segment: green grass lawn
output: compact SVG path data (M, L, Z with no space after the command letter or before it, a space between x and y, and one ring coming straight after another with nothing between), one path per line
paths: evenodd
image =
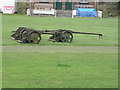
M3 52L3 87L6 88L18 88L16 87L25 88L115 88L119 87L117 85L118 78L117 69L118 68L117 63L117 54L115 53L31 53L14 53L8 52L10 53L5 52L4 54Z
M93 18L63 18L45 17L27 16L13 15L3 15L2 18L3 19L2 24L2 41L3 39L2 45L9 48L9 46L13 46L12 48L16 51L18 50L20 52L14 52L7 50L5 52L3 48L3 61L2 59L3 67L3 88L117 88L118 86L118 57L117 52L113 52L112 50L105 49L105 48L109 47L114 48L112 47L117 47L118 43L118 19L116 18L105 18L101 19ZM100 33L104 34L103 39L99 39L97 36L87 35L82 35L74 34L74 38L73 42L69 43L59 43L51 42L47 40L50 35L42 35L42 39L40 43L38 44L22 44L18 43L10 38L11 32L12 31L18 28L19 27L25 27L43 30L48 29L46 30L66 29L76 31L85 32ZM37 47L36 46L42 47L41 46L51 47L49 48L56 46L58 50L52 50L55 52L47 52L46 48L41 49L39 48L35 53L35 50L31 50L35 48L29 47L31 48L30 52L24 51L27 49L21 49L22 46L28 47L31 46ZM86 48L86 52L84 52L84 50L79 52L80 49L77 50L72 48L66 52L67 49L63 50L63 52L58 52L63 46L67 47L69 46L78 47L82 47ZM104 49L101 49L103 50L97 49L93 51L95 52L89 51L98 46ZM18 48L14 47L18 45ZM41 52L37 52L40 50L41 50ZM104 52L104 51L105 50L109 50ZM88 47L88 51L87 53L87 49ZM49 51L52 49L47 50Z
M50 35L42 35L42 39L39 45L38 43L37 46L47 45L56 46L56 45L58 46L62 45L61 46L81 46L117 46L118 42L118 20L117 18L111 19L106 18L102 19L90 18L65 18L43 17L28 16L12 15L3 15L3 31L2 29L3 37L3 43L1 43L5 46L12 45L10 46L17 45L29 45L27 44L20 44L16 42L10 38L11 32L11 31L15 30L19 27L26 27L35 29L40 30L51 30L64 29L83 32L101 33L104 35L103 38L104 39L99 39L98 36L88 35L74 34L74 39L72 43L56 43L48 41L48 37L49 39ZM34 43L33 46L36 46Z

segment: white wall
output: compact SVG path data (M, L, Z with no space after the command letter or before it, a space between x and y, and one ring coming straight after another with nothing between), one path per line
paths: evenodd
M2 9L3 13L11 14L15 12L15 0L0 0L0 8Z

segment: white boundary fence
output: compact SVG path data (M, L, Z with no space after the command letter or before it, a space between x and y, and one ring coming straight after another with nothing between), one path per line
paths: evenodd
M56 18L56 10L54 9L49 10L37 9L33 9L32 12L35 16L35 14L42 15L54 15ZM27 9L27 15L30 15L30 9Z

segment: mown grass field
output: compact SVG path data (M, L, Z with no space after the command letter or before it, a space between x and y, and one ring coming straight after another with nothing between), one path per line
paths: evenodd
M12 88L12 87L15 88L19 87L24 88L109 88L117 88L117 83L118 79L117 74L117 67L118 69L117 62L117 54L115 53L19 53L9 53L7 52L3 53L3 87Z
M113 19L105 19L87 18L63 18L45 17L38 17L20 16L16 15L12 16L7 15L9 16L3 16L3 45L5 46L12 45L27 45L25 44L20 44L12 40L11 41L10 34L11 36L11 31L15 30L19 27L26 27L35 29L40 30L51 30L64 29L76 31L85 32L102 33L104 35L103 38L104 39L99 39L98 36L88 35L82 35L74 34L74 39L72 43L59 43L49 42L48 39L51 36L49 35L42 35L42 39L40 43L36 46L50 45L54 46L59 45L63 46L67 45L72 46L117 46L118 38L118 22L117 18Z
M118 23L117 18L105 18L101 19L91 18L65 18L43 17L30 16L10 15L3 15L2 19L3 19L2 23L3 25L2 34L2 38L3 42L2 44L6 49L3 48L3 61L2 59L3 65L3 88L117 88L118 86L118 53L113 50L105 49L109 47L111 48L116 47L117 47L118 43ZM90 32L103 33L104 35L103 39L99 39L97 36L85 35L74 35L74 39L73 42L69 43L57 43L51 42L47 40L49 36L50 35L42 35L42 39L40 43L38 44L20 44L10 39L11 31L16 29L21 26L42 30L49 29L47 30L66 29L84 32ZM36 46L43 47L41 46L46 46L41 49L39 48L35 51L34 47L38 47ZM93 47L99 48L93 51ZM83 49L77 49L76 50L77 46L78 48L83 47ZM68 51L68 46L72 48ZM13 47L13 52L12 49L10 51L10 47ZM54 46L56 48L57 46L57 50L54 50ZM60 49L63 47L65 49ZM31 49L29 50L27 52L27 49ZM34 46L32 47L29 46ZM25 47L23 48L20 47ZM85 48L85 53L84 51Z

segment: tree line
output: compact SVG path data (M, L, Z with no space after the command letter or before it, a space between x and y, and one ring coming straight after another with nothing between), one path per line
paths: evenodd
M102 10L103 12L103 17L115 17L119 15L120 15L120 9L117 8L120 8L120 2L98 2L97 5L97 10Z

